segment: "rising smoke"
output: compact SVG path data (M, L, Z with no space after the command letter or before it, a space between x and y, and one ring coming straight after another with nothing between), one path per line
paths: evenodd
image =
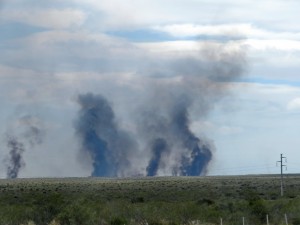
M81 107L76 125L76 132L82 140L82 149L92 157L94 169L92 176L116 176L141 174L147 176L173 175L186 176L206 175L209 163L213 158L214 144L203 137L197 137L191 129L191 113L198 115L198 119L204 119L218 101L226 94L228 87L227 83L233 80L242 74L244 65L244 54L239 50L231 52L219 46L206 48L198 59L192 58L179 58L164 64L168 67L155 69L154 76L147 73L139 93L142 99L136 109L131 115L130 121L134 124L135 130L128 132L120 127L116 118L119 112L115 111L103 96L91 94L80 95L78 102ZM135 167L133 162L137 162L137 157L146 164L142 167ZM130 138L133 131L137 144ZM130 106L125 111L133 111Z
M202 144L200 139L195 136L191 131L189 127L190 123L189 124L188 111L188 107L184 106L181 104L175 108L172 117L172 124L177 135L177 137L180 141L182 147L186 149L186 153L181 155L181 160L180 175L187 176L195 176L206 173L205 169L212 158L212 154L211 150L214 146L206 146Z
M43 142L45 135L45 131L41 122L41 121L34 117L29 115L27 115L22 117L19 119L19 123L22 127L23 126L24 131L23 131L22 135L28 142L31 146L32 147L36 146L37 145L41 145Z
M20 170L22 168L25 166L25 163L22 156L25 150L24 148L24 144L18 141L16 137L13 137L11 136L7 138L7 146L9 150L9 157L7 160L8 164L7 169L7 178L17 178Z
M139 123L139 127L140 134L136 134L139 138L143 136L146 143L143 154L138 157L145 157L149 156L148 164L144 171L136 171L132 174L126 172L131 169L131 162L133 158L138 156L138 151L135 143L128 132L121 130L117 124L114 112L110 104L103 96L90 94L86 94L78 96L78 102L81 107L78 119L75 124L76 132L80 138L82 145L82 150L90 155L93 161L93 169L92 176L119 176L126 175L143 174L147 176L166 175L196 176L206 173L206 169L208 164L212 158L212 154L211 150L213 146L201 140L193 134L189 127L190 126L188 111L190 104L178 102L174 102L175 106L170 109L169 114L163 116L159 119L159 112L144 112L140 115L144 121Z
M42 127L41 121L32 116L27 115L21 117L16 121L15 125L10 128L6 135L6 141L7 147L9 151L8 156L5 161L7 165L6 172L8 178L17 178L21 169L25 167L26 164L23 158L23 155L26 150L42 144L44 139L45 133Z
M147 176L153 176L157 175L157 171L158 171L160 165L159 164L161 160L162 154L163 154L167 153L168 149L168 148L167 144L165 140L161 138L157 138L154 142L151 149L153 154L151 159L146 169L147 173Z
M128 134L120 129L117 124L114 113L109 102L101 95L86 94L78 96L78 102L81 107L78 120L75 122L76 134L80 137L82 145L82 150L89 153L93 161L93 169L92 176L106 176L110 177L115 176L124 176L124 171L130 167L130 162L128 157L130 156L131 152L135 150L135 143Z

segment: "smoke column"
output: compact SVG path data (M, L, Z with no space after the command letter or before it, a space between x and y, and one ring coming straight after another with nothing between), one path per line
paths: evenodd
M161 171L161 175L165 174L169 175L192 176L205 175L207 166L212 158L212 154L211 150L215 147L207 141L202 140L194 135L190 128L189 114L188 111L192 104L192 101L186 96L178 96L175 98L172 97L168 100L164 99L170 104L165 104L162 110L153 110L151 113L145 112L141 114L142 120L139 124L141 133L144 133L144 140L150 144L146 146L150 146L147 151L151 151L152 155L147 167L147 176L154 176L159 175L158 172ZM155 141L153 143L153 137Z
M146 167L145 171L135 171L135 174L144 174L147 176L154 176L158 175L159 170L165 170L167 174L187 176L195 176L205 174L207 165L213 156L210 149L214 147L206 144L198 138L190 131L189 126L188 109L191 105L189 100L183 97L184 101L175 98L171 105L175 106L164 106L168 109L166 115L159 119L159 112L145 113L141 113L144 120L140 123L141 129L141 133L144 133L148 147L144 148L144 154L150 151L150 158ZM108 101L102 96L89 93L78 97L78 102L81 108L79 112L79 116L75 124L76 133L80 138L82 146L82 151L87 153L91 156L93 163L93 167L92 176L102 176L109 177L131 175L125 173L131 165L130 162L135 155L130 153L137 153L136 147L129 134L120 129L116 122L114 111Z
M82 151L89 153L93 161L93 169L92 176L105 176L109 177L118 176L124 176L123 172L125 168L129 169L130 165L128 158L130 152L135 150L134 142L127 133L123 131L117 126L114 113L108 101L102 95L94 95L89 93L78 97L78 102L81 107L79 114L79 118L75 123L76 134L80 137L82 145Z
M154 142L152 148L152 153L153 155L146 170L147 170L147 176L153 176L157 175L157 170L158 170L162 154L166 152L167 152L168 149L167 144L165 140L161 138L157 138Z
M206 172L205 169L208 164L212 158L212 153L210 149L213 146L201 146L201 140L192 133L189 128L188 109L185 104L179 104L181 105L174 108L174 113L172 116L172 123L179 139L183 147L187 150L186 154L182 155L181 165L180 170L180 175L187 176L197 176L201 174Z
M198 119L204 119L213 108L217 101L227 94L228 84L243 73L244 61L244 54L240 49L232 51L220 45L216 46L209 46L199 53L199 57L178 58L157 63L160 67L146 68L145 77L141 78L134 77L129 83L134 87L138 87L136 94L140 99L137 104L124 105L125 108L115 112L107 99L100 95L89 94L79 95L78 100L80 107L79 115L75 125L76 133L80 138L82 151L90 155L93 162L93 169L92 176L131 176L135 174L140 174L146 176L168 176L172 175L187 176L194 176L205 175L209 164L213 157L214 144L203 137L197 137L190 128L191 122L191 112L198 114ZM122 114L122 110L126 111L127 119L132 125L130 132L120 128L118 116ZM144 163L143 168L134 164L139 162ZM133 141L132 132L137 141ZM131 106L137 107L133 111Z
M8 165L7 166L7 178L17 178L20 171L26 165L23 159L23 155L25 151L43 143L45 134L44 128L43 130L42 127L41 121L34 117L29 115L25 116L22 116L15 121L14 126L11 126L6 133L6 144L8 148L9 152L7 157L5 161Z
M159 175L197 176L206 174L209 163L213 158L214 144L202 137L197 137L191 130L190 112L193 110L203 118L209 114L215 103L228 93L227 83L232 81L241 75L245 64L243 51L239 50L235 51L230 51L224 46L208 46L200 53L201 57L197 60L195 57L191 58L180 58L170 63L171 67L162 69L168 74L174 74L174 76L161 78L159 83L154 83L153 88L152 97L145 101L147 105L146 109L152 113L142 112L139 132L144 133L144 141L151 143L154 138L158 138L163 141L169 149L166 153L163 148L157 148L155 152L154 157L149 160L148 168L156 168L155 173L146 172L148 176ZM162 152L165 157L161 157Z
M24 147L25 146L14 137L8 137L7 145L10 151L9 152L9 156L7 170L7 178L17 178L20 170L22 168L25 166L25 163L22 158L22 155L25 150Z

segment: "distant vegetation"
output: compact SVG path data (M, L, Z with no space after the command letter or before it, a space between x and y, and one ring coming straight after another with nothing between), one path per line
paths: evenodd
M268 214L271 225L284 224L284 213L288 216L289 224L300 224L300 176L291 175L285 178L285 195L280 198L280 181L278 176L241 176L219 177L168 177L119 179L87 178L43 179L22 179L0 180L0 224L11 225L60 225L122 225L126 224L141 225L161 225L200 224L220 224L220 218L223 218L223 225L229 225L242 224L242 217L245 217L245 224L266 224L266 214Z

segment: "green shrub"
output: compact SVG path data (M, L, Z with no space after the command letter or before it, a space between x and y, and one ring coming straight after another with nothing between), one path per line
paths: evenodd
M128 223L126 219L117 217L118 218L114 218L110 221L110 225L124 225L128 224Z
M291 221L290 222L294 225L300 225L300 217L295 218L291 219Z
M143 203L144 202L144 198L142 197L136 197L131 199L131 203Z
M82 205L78 203L75 203L70 205L65 208L58 214L57 219L61 224L66 225L84 225L88 224L90 225L94 224L95 220L96 220L95 216L93 212L90 208L85 205Z

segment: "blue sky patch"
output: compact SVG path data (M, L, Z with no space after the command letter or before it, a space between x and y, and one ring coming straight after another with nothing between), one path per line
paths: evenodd
M270 79L259 77L249 77L247 78L241 78L236 81L239 82L256 83L262 84L279 85L299 86L300 86L300 82L287 80L281 79Z
M107 32L107 34L118 37L127 39L127 40L135 42L151 42L170 41L174 41L178 39L163 32L159 32L151 30L144 29L140 29L138 30L125 30L113 31Z
M167 33L149 29L140 29L136 30L128 30L110 31L106 33L109 35L114 36L126 39L129 41L136 42L152 42L173 41L177 41L181 40L190 41L195 41L199 40L203 41L217 41L222 43L226 43L226 42L235 40L241 40L245 38L241 37L231 37L224 35L223 36L217 35L216 36L210 35L187 36L185 37L175 37Z

